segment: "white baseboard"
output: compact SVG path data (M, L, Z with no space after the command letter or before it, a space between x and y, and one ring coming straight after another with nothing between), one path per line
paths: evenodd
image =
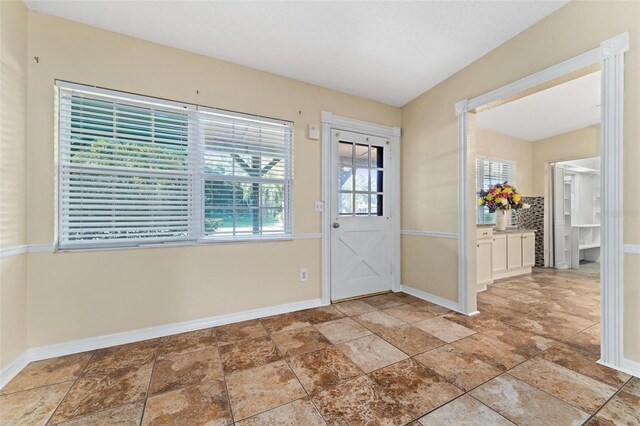
M28 350L27 350L0 370L0 389L4 388L5 385L10 381L23 369L28 365L30 361L28 355Z
M406 285L401 285L400 291L402 291L408 294L419 298L424 300L444 307L457 312L462 313L458 303L423 291Z
M621 366L616 366L606 363L601 360L598 360L597 363L606 367L620 371L636 377L640 378L640 363L626 358L623 358Z
M215 316L194 320L135 330L88 338L39 347L30 348L0 371L0 390L21 371L29 362L67 355L160 337L203 329L242 321L317 307L324 305L320 298L303 301Z

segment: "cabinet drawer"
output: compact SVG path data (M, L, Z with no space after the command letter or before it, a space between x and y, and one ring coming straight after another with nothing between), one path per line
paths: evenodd
M491 227L479 227L481 228L476 228L477 232L477 239L492 238L493 236L493 228Z

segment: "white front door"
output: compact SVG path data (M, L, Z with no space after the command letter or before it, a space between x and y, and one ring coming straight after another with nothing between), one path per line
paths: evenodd
M331 301L390 290L392 286L392 231L390 214L391 182L390 139L345 131L332 130L331 141L331 200L329 204L329 213L332 221L331 234Z

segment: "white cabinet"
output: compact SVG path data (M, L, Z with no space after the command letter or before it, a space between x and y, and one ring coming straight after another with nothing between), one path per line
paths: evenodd
M509 271L522 268L522 234L518 233L508 233L507 236L507 270Z
M532 232L528 233L522 233L522 268L532 268L535 264L535 233Z
M486 290L486 285L492 282L492 238L477 239L477 291Z
M492 274L498 274L505 273L507 270L507 242L505 234L494 234L493 238L492 255Z

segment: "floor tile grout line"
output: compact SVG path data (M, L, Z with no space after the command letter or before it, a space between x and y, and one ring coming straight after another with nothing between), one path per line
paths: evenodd
M96 355L98 351L94 350L90 358L81 371L75 379L63 397L56 406L55 411L54 409L51 415L50 415L45 423L47 425L51 424L51 420L55 415L64 401L65 401L71 390L82 376L88 366Z
M162 345L162 340L159 340L159 342L153 362L149 379L149 382L147 386L147 390L145 394L142 411L138 424L140 426L141 426L145 416L146 412L147 403L150 396L150 392L154 374L156 366L158 362L160 353L160 349Z
M493 412L494 412L503 418L512 423L515 425L519 425L518 424L515 420L516 419L511 419L505 415L506 414L501 413L477 398L473 395L471 395L468 391L467 395L475 400L479 403L486 407Z
M606 400L604 404L603 404L592 414L590 416L583 424L584 425L588 424L590 420L597 416L599 412L621 392L623 392L624 387L632 380L633 380L634 376L631 376L611 397Z

